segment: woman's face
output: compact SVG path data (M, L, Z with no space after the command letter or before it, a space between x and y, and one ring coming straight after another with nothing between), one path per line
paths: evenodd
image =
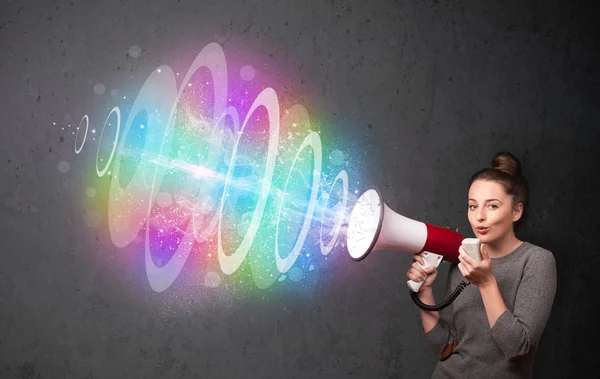
M502 238L508 233L512 232L513 222L518 220L522 213L522 205L513 210L512 199L507 195L502 185L494 181L482 180L476 180L471 186L469 190L468 211L468 218L475 235L483 243L491 243Z

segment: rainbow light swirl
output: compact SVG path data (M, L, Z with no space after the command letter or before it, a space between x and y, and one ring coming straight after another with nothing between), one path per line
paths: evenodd
M324 158L328 158L333 166L344 166L344 154L336 149L328 155L316 125L311 123L307 109L298 103L280 112L280 99L272 87L263 88L253 100L241 84L229 89L227 66L221 45L210 43L196 56L178 89L176 75L169 66L163 65L153 71L140 90L122 128L120 107L114 107L105 120L95 157L96 176L90 184L101 188L100 177L106 180L107 223L112 243L122 249L143 236L145 270L150 287L157 292L165 291L176 281L191 256L196 256L199 267L204 267L205 285L216 288L221 276L215 269L215 260L221 273L234 276L234 280L241 283L250 278L256 287L264 289L284 280L300 281L303 272L312 271L316 263L313 256L327 257L333 250L344 227L350 195L348 172L342 168L333 175L323 174ZM75 153L80 154L88 137L89 118L86 114L80 122L75 140ZM245 65L241 72L242 79L249 83L254 77L254 70ZM117 130L112 141L104 133L108 126ZM84 120L86 129L82 142L77 143ZM240 123L240 109L248 109ZM107 159L101 152L109 151Z

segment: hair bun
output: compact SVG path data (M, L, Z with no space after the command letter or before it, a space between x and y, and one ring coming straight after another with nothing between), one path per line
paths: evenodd
M503 151L495 154L492 160L492 167L499 170L507 173L513 176L521 176L521 165L519 160L515 156L508 152Z

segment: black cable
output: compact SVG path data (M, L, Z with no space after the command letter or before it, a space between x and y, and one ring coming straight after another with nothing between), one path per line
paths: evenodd
M465 287L471 283L463 280L457 287L450 296L441 303L437 305L429 305L425 304L418 298L417 293L410 291L411 297L416 305L422 309L428 311L438 311L445 308L453 302L463 290Z

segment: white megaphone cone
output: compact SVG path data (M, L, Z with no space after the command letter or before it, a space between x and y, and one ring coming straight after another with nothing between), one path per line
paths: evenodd
M373 188L369 188L361 194L351 213L348 225L347 238L347 246L350 256L357 261L364 259L371 251L386 249L393 249L422 255L425 263L424 268L431 266L437 267L442 260L450 262L458 262L459 248L463 239L460 233L414 220L401 215L390 209L384 202L379 192ZM407 283L410 289L414 292L418 291L423 282L415 282L410 279Z

